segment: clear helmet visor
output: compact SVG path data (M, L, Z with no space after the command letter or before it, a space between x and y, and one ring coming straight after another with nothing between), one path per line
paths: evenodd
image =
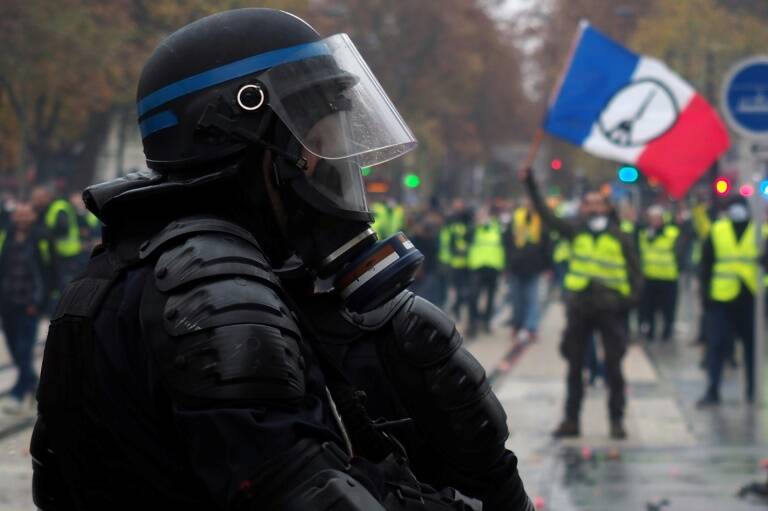
M347 35L338 34L312 44L313 48L309 57L275 66L258 76L267 90L267 100L270 107L301 144L310 163L309 180L316 189L341 206L358 210L365 209L365 197L360 168L382 163L402 155L416 146L416 139ZM311 168L314 158L324 161Z

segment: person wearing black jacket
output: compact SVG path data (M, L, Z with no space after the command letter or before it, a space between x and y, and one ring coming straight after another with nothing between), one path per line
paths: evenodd
M45 308L48 294L49 278L41 248L44 241L33 228L35 220L35 212L29 204L18 204L13 212L11 224L8 229L2 232L3 243L0 249L0 316L7 346L18 372L16 380L2 406L2 410L7 413L17 413L22 411L24 399L32 396L37 383L37 377L33 364L33 354L40 314Z
M625 387L621 364L628 342L626 315L628 309L639 299L643 280L636 250L629 235L622 232L606 198L598 192L588 192L582 200L581 215L571 222L558 218L545 204L539 192L530 169L523 169L520 174L535 208L545 225L571 241L572 254L564 285L567 294L566 303L567 322L561 345L561 352L568 362L567 391L564 420L553 434L557 437L579 436L580 432L579 419L583 390L583 365L589 337L595 330L600 331L605 354L606 382L609 388L610 435L618 439L626 437L623 421L625 402Z

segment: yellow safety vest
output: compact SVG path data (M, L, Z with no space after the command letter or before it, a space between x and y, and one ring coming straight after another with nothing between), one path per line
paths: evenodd
M483 225L479 225L475 229L473 241L468 251L468 265L469 269L474 270L481 268L492 268L498 270L503 270L505 263L505 252L502 239L502 230L498 221L493 220Z
M378 202L372 204L372 210L375 220L372 227L380 239L384 239L395 234L403 228L404 222L404 211L401 206L396 205L391 208L385 204Z
M704 240L708 237L712 226L712 223L708 214L706 205L702 204L697 204L692 210L691 218L693 227L699 239Z
M633 234L635 230L635 226L634 226L633 222L632 222L628 220L622 220L620 223L620 230L625 233L629 234Z
M529 211L525 208L518 208L514 211L513 218L513 235L516 248L521 248L527 244L535 244L540 242L541 238L541 220L539 215L535 213L531 213L529 218Z
M449 265L451 261L451 232L449 226L443 226L439 232L438 261L443 264Z
M87 225L92 229L93 229L97 228L100 224L100 220L92 212L88 211L85 215L85 220Z
M711 228L711 238L714 251L714 262L710 287L710 298L715 301L722 302L730 302L740 295L742 283L754 294L757 290L758 276L758 250L756 245L754 225L750 222L738 241L731 219L722 219L715 222Z
M467 252L468 248L467 237L467 226L460 222L455 222L449 225L451 255L450 256L450 266L455 269L467 268Z
M569 268L564 281L564 287L570 291L579 292L587 288L591 281L595 281L626 296L630 295L630 286L627 273L627 268L622 246L618 238L607 232L602 233L596 236L585 232L574 237L571 244L572 249Z
M558 239L553 250L552 259L554 263L562 263L568 261L571 255L570 243L568 239L562 238L563 239Z
M73 257L77 255L81 252L81 246L77 216L74 207L67 201L63 199L56 199L49 207L45 215L45 225L51 231L55 226L58 215L62 211L66 214L68 223L67 234L64 238L54 240L54 249L56 254L61 257Z
M649 239L648 230L644 229L640 234L639 239L641 261L644 276L649 279L667 281L677 281L679 274L679 270L676 258L675 249L675 245L680 233L679 227L668 225L663 227L661 232L652 240Z

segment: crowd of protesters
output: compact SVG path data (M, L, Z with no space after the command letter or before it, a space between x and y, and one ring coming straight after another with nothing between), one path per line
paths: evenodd
M753 308L756 285L755 232L744 200L738 197L715 204L677 205L675 211L654 203L640 214L627 204L617 209L602 195L595 191L573 200L540 196L531 177L526 180L528 193L516 199L495 199L469 205L460 197L444 204L436 200L408 209L391 198L375 199L370 206L377 220L373 226L382 239L404 230L426 257L412 289L466 322L465 335L470 341L502 324L509 328L514 342L533 342L537 337L543 302L554 288L570 303L560 350L569 364L565 418L555 433L559 436L577 434L584 370L591 384L601 376L610 390L612 433L619 438L625 434L621 423L624 405L621 361L630 338L667 342L674 338L678 287L698 280L702 311L697 340L704 347L702 363L709 380L700 406L718 404L723 368L735 364L735 340L740 338L746 378L745 395L749 401L753 396ZM85 209L79 194L56 194L53 186L37 186L22 200L12 196L3 197L0 213L0 319L11 361L18 371L16 381L10 389L0 389L0 412L16 413L30 407L37 380L33 359L41 317L50 315L62 288L83 265L100 237L99 221ZM496 313L505 309L511 312L503 319ZM607 225L592 225L604 216Z
M4 196L0 213L0 319L8 353L16 372L16 381L10 389L1 389L0 412L8 415L34 410L34 393L37 383L37 372L34 366L34 354L41 317L50 316L63 287L84 264L92 247L100 237L99 223L95 217L87 212L78 193L68 197L56 193L54 186L37 186L23 199L10 195Z
M557 437L578 435L583 384L602 378L609 391L610 433L615 438L624 438L625 387L621 364L630 340L667 343L674 341L679 286L698 292L701 301L700 332L697 338L703 349L702 368L706 370L708 384L699 406L717 405L723 367L735 358L735 340L741 339L746 401L753 400L754 293L757 288L757 255L754 230L744 198L738 197L671 204L658 201L639 211L627 201L616 207L609 198L595 190L573 200L540 196L532 176L524 175L527 193L515 200L495 199L469 205L461 197L441 205L436 199L425 206L408 210L391 199L373 203L380 238L404 229L427 258L412 288L433 302L451 311L458 320L466 321L465 336L470 341L500 325L500 311L510 309L505 325L511 328L512 342L536 341L543 302L551 295L542 284L545 276L566 302L566 326L561 339L561 353L568 363L567 392L563 423L553 432Z

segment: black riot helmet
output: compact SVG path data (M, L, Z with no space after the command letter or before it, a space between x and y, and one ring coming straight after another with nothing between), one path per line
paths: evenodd
M343 33L322 39L307 23L288 13L267 9L250 8L223 12L198 20L172 34L158 46L142 72L137 94L139 123L148 166L171 181L187 181L233 168L239 173L262 174L267 161L271 165L264 184L273 194L261 192L280 211L277 215L287 244L321 278L333 277L355 291L364 281L391 281L380 270L392 267L394 245L410 257L419 252L403 237L392 241L379 257L368 257L370 251L382 248L370 226L373 219L367 206L360 168L394 159L415 147L416 140L349 38ZM375 274L349 270L353 260L374 267ZM404 262L399 260L398 286L403 287ZM416 258L408 257L407 272L411 276Z

